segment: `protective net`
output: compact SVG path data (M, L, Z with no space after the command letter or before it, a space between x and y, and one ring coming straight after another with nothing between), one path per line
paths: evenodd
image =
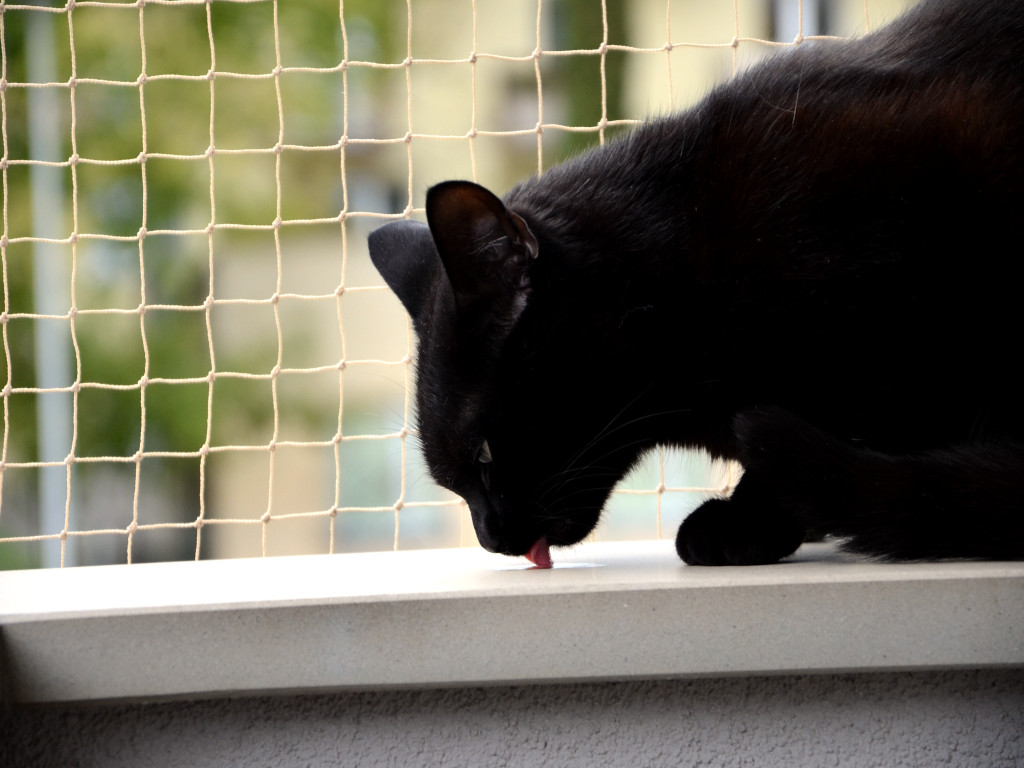
M344 0L339 4L216 0L142 0L38 5L0 3L0 127L2 131L3 441L0 459L0 568L461 545L475 542L464 503L430 484L419 457L409 397L414 349L408 319L368 262L365 235L385 220L420 216L428 184L447 178L472 178L498 191L649 115L688 105L712 85L778 46L799 44L824 34L855 34L895 14L903 3L625 0ZM728 490L734 474L699 457L659 451L615 493L598 536L629 539L671 534L680 518L707 494Z

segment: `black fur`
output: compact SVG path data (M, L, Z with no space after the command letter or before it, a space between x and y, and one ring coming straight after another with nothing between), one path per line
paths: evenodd
M1024 558L1024 384L1021 374L1020 210L1024 188L1024 4L1019 0L938 0L926 2L884 30L849 44L817 43L777 57L720 87L689 112L652 121L631 134L518 185L501 200L469 181L440 184L427 193L428 225L404 222L384 226L369 239L372 259L413 316L419 339L417 403L423 448L434 478L468 500L481 545L494 551L523 555L537 542L572 545L592 530L611 489L644 451L658 444L698 447L741 462L745 471L733 496L704 503L681 525L676 547L686 563L771 563L793 552L807 534L841 536L850 550L891 558Z

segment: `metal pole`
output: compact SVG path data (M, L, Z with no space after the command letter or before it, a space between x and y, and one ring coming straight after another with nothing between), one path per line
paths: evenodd
M35 241L33 245L33 305L35 314L66 315L70 307L70 259L66 258L69 246ZM29 158L41 161L60 161L64 112L61 108L61 88L30 88L27 93ZM70 325L66 321L35 319L34 326L36 387L45 388L67 387L73 382ZM66 205L61 167L30 165L30 176L33 238L65 239ZM71 393L37 394L38 455L40 461L63 461L71 451L73 406ZM55 14L40 11L28 14L26 33L27 77L33 83L56 82ZM38 480L40 533L47 534L63 531L70 489L65 466L39 468ZM46 542L42 549L42 563L45 568L61 565L61 542ZM68 539L63 564L74 565L73 539Z

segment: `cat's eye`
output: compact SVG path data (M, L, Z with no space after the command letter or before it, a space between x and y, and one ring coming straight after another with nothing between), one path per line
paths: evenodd
M480 474L481 482L486 490L490 492L490 477L491 465L493 461L488 442L484 440L481 445L477 455L476 461Z
M492 463L493 461L488 442L484 440L481 445L476 459L478 464L486 465Z

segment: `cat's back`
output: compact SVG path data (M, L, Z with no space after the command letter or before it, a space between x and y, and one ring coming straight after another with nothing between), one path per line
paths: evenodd
M1011 150L1019 162L1019 130L1024 121L1024 0L925 0L897 20L874 33L853 41L812 43L770 59L712 94L700 112L719 134L741 131L748 139L759 136L783 140L789 135L806 142L810 133L836 143L855 139L870 151L871 147L898 146L905 140L918 146L929 140L968 150L976 163L983 145L999 145L1001 154Z
M880 67L895 66L933 76L944 71L981 74L998 79L1020 79L1024 71L1024 3L1019 0L925 0L884 28L853 43L866 63Z
M675 119L680 127L696 127L704 146L692 168L695 185L703 191L709 215L699 224L719 247L723 230L738 254L770 241L778 258L811 251L846 259L883 258L894 252L931 261L937 253L952 256L977 237L996 244L996 229L977 227L1018 205L1024 190L1024 0L926 0L895 22L871 35L845 43L814 43L769 59L712 93L692 112ZM959 223L953 239L933 223Z
M877 97L892 88L878 87L888 81L890 86L947 82L952 86L969 87L985 83L1000 87L1006 100L1017 98L1024 81L1024 0L924 0L889 24L868 35L848 41L811 41L792 51L782 52L730 82L722 89L722 93L756 91L763 95L787 89L795 78L803 87L812 89L821 84L852 90L843 97L850 97L860 82L865 96Z
M553 168L511 190L505 201L565 237L623 246L615 226L626 209L643 223L630 229L650 233L649 240L678 243L687 228L672 212L683 210L679 201L701 197L692 204L715 203L724 216L743 211L752 221L777 210L778 198L794 199L785 189L834 189L836 176L869 183L864 168L885 169L890 185L903 167L942 169L980 180L993 197L1009 198L1024 188L1024 154L1020 137L1024 131L1024 0L925 0L897 20L871 34L849 41L814 41L777 54L713 90L692 109L650 121L624 137Z

